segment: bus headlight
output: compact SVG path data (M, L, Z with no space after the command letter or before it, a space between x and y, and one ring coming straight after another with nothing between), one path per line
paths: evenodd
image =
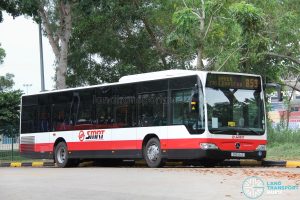
M258 151L266 151L266 145L257 145L259 146L255 149Z
M200 143L200 148L204 150L214 149L218 149L218 148L215 144L211 143Z

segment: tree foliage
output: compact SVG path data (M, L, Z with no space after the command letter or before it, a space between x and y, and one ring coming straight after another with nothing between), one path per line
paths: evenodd
M2 47L1 49L1 42L0 44L0 66L2 64L6 55L5 51Z
M5 11L14 17L15 17L26 14L27 16L36 17L37 15L37 7L35 6L39 5L40 0L1 0L0 3L0 22L3 22L2 11Z
M270 0L266 1L256 0L239 1L235 0L226 1L218 0L130 0L98 1L94 0L76 1L66 0L53 1L19 0L13 1L15 6L8 5L8 1L4 0L0 6L16 16L20 13L30 15L42 20L45 32L56 55L57 61L57 77L67 76L67 85L74 86L93 84L116 81L120 76L129 74L177 68L240 72L261 74L268 81L278 81L282 78L295 77L300 71L299 42L300 0ZM66 4L70 4L70 10L64 10ZM60 61L64 61L64 68L60 67ZM71 17L67 24L66 17ZM10 8L17 8L17 12Z
M14 75L9 73L8 73L4 76L0 76L0 92L4 92L9 90L12 89L12 88L14 84L14 80L13 82Z
M4 10L11 14L14 17L18 16L22 14L27 16L31 16L37 23L41 23L43 28L44 33L47 37L51 46L56 59L56 87L60 89L68 87L66 85L65 78L67 69L69 40L71 33L72 26L72 22L71 11L73 6L76 6L77 1L67 0L13 0L5 0L0 3L0 10Z
M19 117L20 113L19 112L20 98L22 94L20 90L12 90L14 83L13 79L14 75L10 74L6 74L5 76L0 76L0 134L4 133L5 134L11 136L18 133L19 121Z
M16 90L18 91L0 92L0 133L3 133L10 136L14 134L18 134L19 121L19 117L20 113L19 110L20 100L21 94L22 94L20 90Z
M74 29L71 40L71 52L69 56L70 62L68 74L68 84L72 85L89 84L93 84L103 82L115 81L120 76L133 73L138 73L180 67L182 68L186 66L185 60L180 58L167 47L166 42L166 38L173 27L170 12L174 12L173 2L160 0L152 1L141 1L137 0L127 1L93 1L92 0L82 2L73 13L77 16L74 22Z

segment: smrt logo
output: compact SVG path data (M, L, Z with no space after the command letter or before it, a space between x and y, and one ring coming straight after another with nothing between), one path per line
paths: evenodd
M103 135L105 130L92 130L86 131L86 135L85 133L82 129L79 133L78 137L80 141L89 140L103 140Z
M80 141L83 141L85 137L84 131L80 131L78 137Z

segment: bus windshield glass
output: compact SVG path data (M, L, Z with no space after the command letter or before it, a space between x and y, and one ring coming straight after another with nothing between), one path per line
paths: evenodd
M214 134L246 135L260 135L264 134L265 125L265 121L263 97L260 77L238 75L218 74L213 74L209 73L207 76L206 87L206 97L207 107L208 127L209 131Z

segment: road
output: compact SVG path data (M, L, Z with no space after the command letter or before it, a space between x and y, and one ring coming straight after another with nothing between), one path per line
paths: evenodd
M282 186L300 186L300 168L260 168L256 167L248 168L191 168L187 167L175 168L161 168L157 169L130 167L109 168L99 167L81 167L77 168L62 169L60 168L0 168L0 200L61 200L73 200L126 199L130 200L155 199L217 199L248 199L245 195L242 190L245 179L254 176L258 177L263 180L264 186L262 196L258 199L299 199L300 193L300 188L293 190L275 191L281 194L271 194L266 185L276 183ZM254 192L247 195L256 195Z

